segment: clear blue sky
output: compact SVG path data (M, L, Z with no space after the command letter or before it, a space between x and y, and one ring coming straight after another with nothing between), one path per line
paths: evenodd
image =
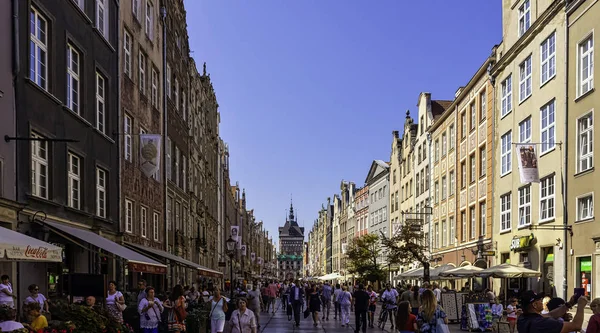
M185 0L190 46L199 69L205 60L217 94L221 116L221 136L230 145L231 182L239 181L246 190L248 208L254 208L257 219L265 221L270 234L276 236L276 228L283 224L291 193L301 222L309 231L323 202L337 192L342 178L362 186L373 159L389 160L393 130L401 130L406 110L416 113L417 98L422 91L431 92L434 99L452 99L457 88L467 82L491 51L492 46L501 41L501 0L254 0L250 1L214 0Z

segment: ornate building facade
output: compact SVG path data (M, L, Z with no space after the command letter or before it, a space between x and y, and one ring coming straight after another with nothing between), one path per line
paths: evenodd
M289 215L284 226L279 228L279 239L280 253L277 258L277 262L279 269L279 279L295 279L301 276L302 272L302 261L304 238L304 227L300 227L294 214L294 209L291 203L290 208Z

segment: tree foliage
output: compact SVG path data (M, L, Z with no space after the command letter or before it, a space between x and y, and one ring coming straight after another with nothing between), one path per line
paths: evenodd
M381 249L378 236L373 234L367 234L353 239L350 243L346 253L348 260L349 272L358 275L361 279L369 281L380 281L384 279L385 275L384 271L379 267L378 258L381 252Z
M413 263L414 261L418 261L424 265L429 262L425 253L427 248L421 231L421 226L416 223L407 223L399 228L397 232L390 237L382 234L381 237L381 245L386 249L388 260L391 264L406 265Z

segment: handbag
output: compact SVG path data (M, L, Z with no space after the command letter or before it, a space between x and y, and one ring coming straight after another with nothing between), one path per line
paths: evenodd
M122 304L116 301L115 303L117 308L120 312L123 312L127 307L127 305L126 304Z
M445 323L444 318L438 318L436 324L436 333L450 333L450 331L448 325Z

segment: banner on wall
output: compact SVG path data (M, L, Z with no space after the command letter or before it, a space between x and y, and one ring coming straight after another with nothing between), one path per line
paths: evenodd
M144 174L148 177L150 177L155 174L160 170L160 164L161 142L162 138L160 134L139 134L140 142L140 168Z
M254 262L256 258L256 253L252 252L251 255L251 261Z
M237 243L237 247L235 247L239 250L243 249L242 248L242 237L240 234L238 237Z
M538 167L538 161L536 151L536 146L532 144L516 144L517 158L521 183L527 184L528 183L539 183L540 181Z
M246 256L247 245L246 247L246 245L242 245L241 248L242 256Z
M238 242L239 236L239 226L231 226L230 233L231 238L237 242Z
M342 254L346 254L347 248L347 243L342 243L341 248Z
M263 263L263 259L260 257L258 257L257 260L258 265L262 265Z

